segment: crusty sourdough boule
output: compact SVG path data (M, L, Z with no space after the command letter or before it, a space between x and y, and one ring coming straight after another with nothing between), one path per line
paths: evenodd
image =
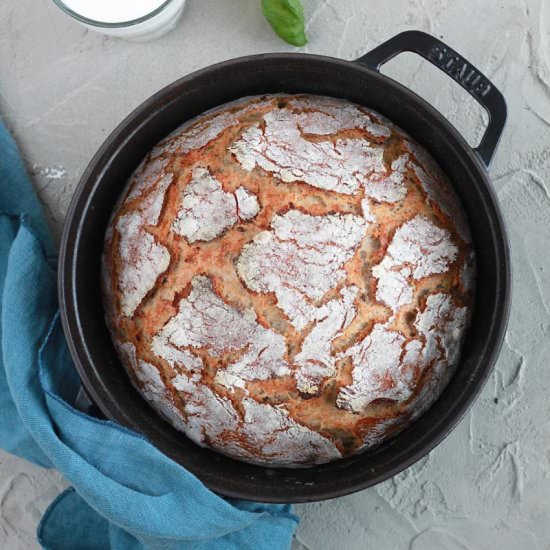
M184 125L153 149L132 176L111 221L105 240L102 278L107 322L122 363L139 391L154 409L198 444L245 461L276 466L315 465L350 455L376 444L405 427L437 398L455 369L473 301L474 254L464 213L445 176L427 153L381 115L344 100L308 95L276 95L250 98L215 109Z

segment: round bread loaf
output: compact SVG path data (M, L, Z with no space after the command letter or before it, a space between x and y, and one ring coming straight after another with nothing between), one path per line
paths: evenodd
M213 110L184 125L153 149L134 173L114 213L105 240L102 279L107 322L121 360L135 386L156 411L195 442L240 460L264 465L296 467L323 463L362 451L404 428L438 397L456 367L473 302L474 256L466 219L452 188L432 158L403 132L379 114L344 100L308 95L277 95L248 98Z

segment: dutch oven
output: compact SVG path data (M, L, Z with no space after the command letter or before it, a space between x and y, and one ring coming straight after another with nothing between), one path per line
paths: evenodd
M200 478L211 489L224 496L267 502L298 502L318 500L344 495L376 484L403 470L428 453L452 430L478 395L498 356L508 318L510 299L510 258L504 223L486 171L506 121L506 104L495 86L466 60L439 40L418 30L401 33L355 61L298 53L279 53L248 56L219 63L177 80L141 104L111 133L86 168L70 205L62 239L59 272L59 293L62 321L69 348L86 392L105 416L144 435L152 444ZM432 154L451 181L467 213L477 255L477 292L473 320L464 344L462 359L452 379L436 403L408 428L382 444L363 453L327 464L301 469L268 468L240 462L197 446L156 414L132 386L116 354L104 321L100 287L100 263L104 236L111 212L131 173L154 145L184 122L218 105L246 96L279 92L317 94L343 98L380 112L404 130ZM469 92L489 114L488 126L478 148L472 148L444 117L415 93L379 72L381 65L405 50L415 52L434 64Z

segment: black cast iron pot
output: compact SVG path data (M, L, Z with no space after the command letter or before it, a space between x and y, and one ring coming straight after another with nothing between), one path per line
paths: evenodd
M262 54L227 61L196 72L169 85L139 106L112 132L85 170L69 209L62 241L59 275L59 292L63 326L74 362L89 395L106 416L146 436L159 449L199 477L211 489L223 495L265 502L298 502L324 499L351 493L391 477L424 456L449 433L469 408L486 380L497 357L507 323L510 298L510 259L504 225L486 170L503 128L507 111L502 95L478 70L440 41L416 30L400 34L354 62L320 56L301 54ZM276 92L303 92L344 98L376 110L401 127L430 152L450 178L467 212L477 254L477 299L473 321L465 342L462 359L456 373L438 401L410 427L381 445L362 454L328 464L302 469L280 469L260 467L233 460L195 445L158 416L135 391L117 357L105 325L100 292L100 258L105 230L113 207L128 178L147 152L160 140L185 121L213 107L241 97ZM479 147L473 150L447 120L416 94L379 72L380 65L403 51L413 51L428 59L466 89L489 112L489 125Z

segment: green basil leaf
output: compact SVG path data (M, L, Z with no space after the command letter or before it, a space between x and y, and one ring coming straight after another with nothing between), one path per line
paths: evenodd
M277 35L288 43L297 46L304 46L307 42L304 26L304 14L302 5L300 0L262 0L262 8L264 15Z

